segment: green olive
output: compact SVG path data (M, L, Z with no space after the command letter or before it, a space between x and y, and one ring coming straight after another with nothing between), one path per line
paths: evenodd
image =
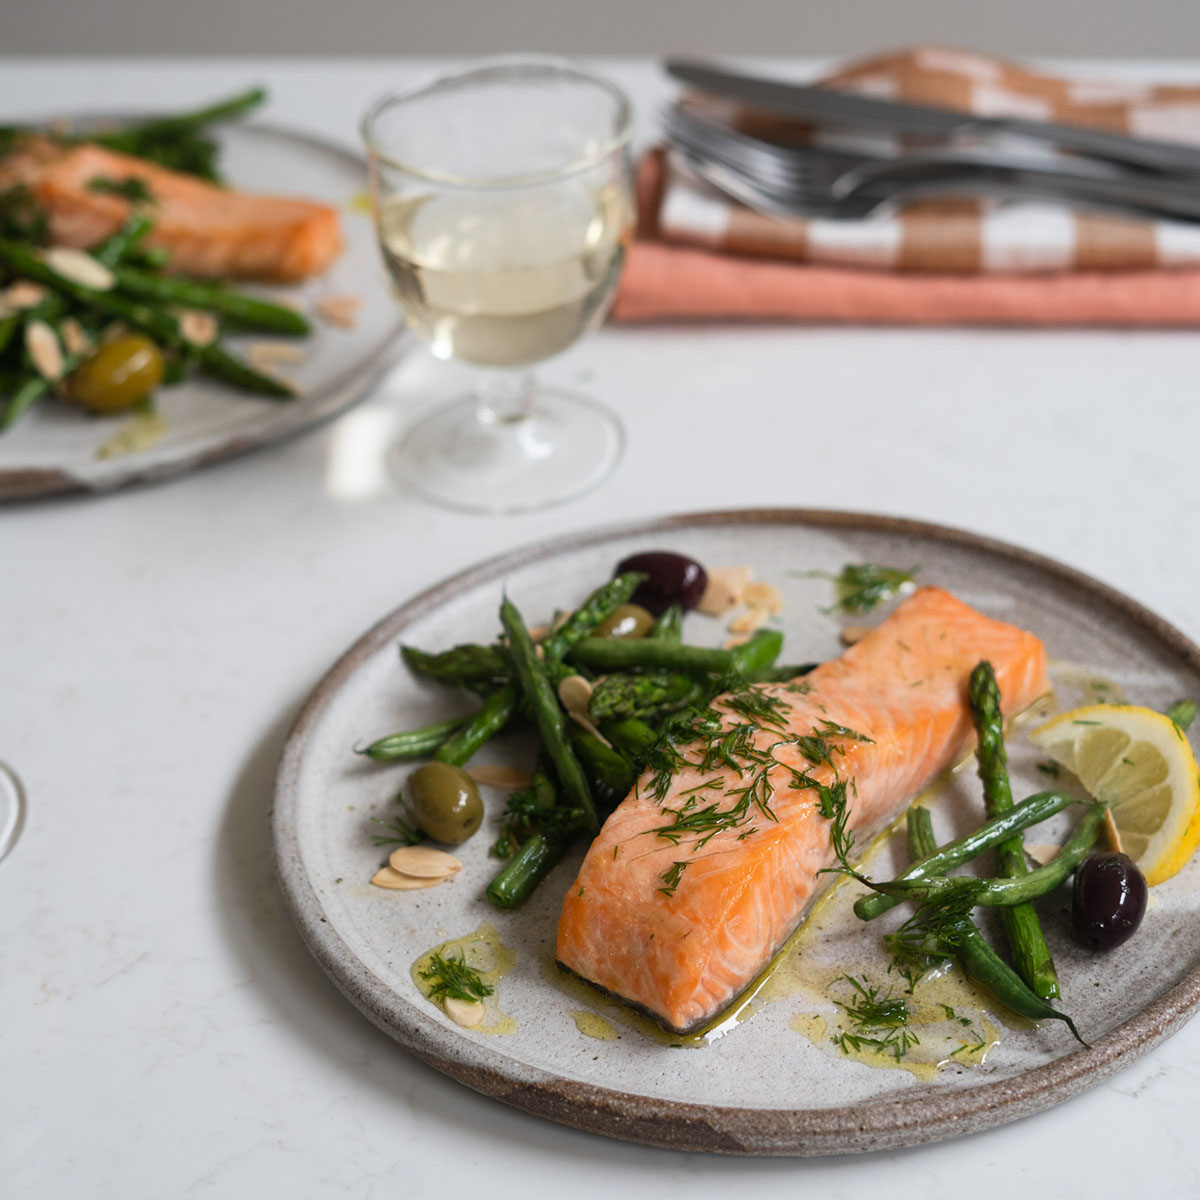
M594 636L625 639L636 639L646 637L654 627L655 619L651 613L641 606L634 604L622 604L609 617L596 628Z
M148 337L132 334L117 338L101 346L71 374L67 383L68 394L81 405L95 412L112 413L129 409L157 388L162 381L164 369L163 357L157 346Z
M430 837L442 843L457 844L465 841L479 829L483 816L483 804L475 781L459 767L439 762L430 762L417 769L408 779L410 807L417 826Z

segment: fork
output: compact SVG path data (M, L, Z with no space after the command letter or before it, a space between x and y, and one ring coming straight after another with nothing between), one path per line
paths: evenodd
M919 194L976 194L1048 199L1200 221L1200 189L1191 183L1134 173L1117 165L1084 159L1051 160L969 149L920 151L889 158L809 147L785 147L699 117L677 105L664 114L668 140L681 151L699 174L749 205L780 214L852 218L865 216L887 203Z

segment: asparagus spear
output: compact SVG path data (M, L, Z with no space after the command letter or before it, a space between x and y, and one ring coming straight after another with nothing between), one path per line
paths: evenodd
M1000 693L991 664L985 660L975 667L969 682L969 702L978 740L977 751L978 771L983 787L986 810L991 818L1012 810L1013 804L1004 743ZM1011 949L1014 968L1038 996L1047 1000L1059 996L1057 974L1036 912L1031 902L1004 910L1003 921ZM1028 873L1023 846L1023 835L1019 831L995 848L997 874L1004 878L1018 878Z
M633 640L587 638L577 644L572 653L573 660L598 670L620 670L632 667L649 667L708 674L736 673L744 676L768 666L778 654L782 644L782 634L775 630L759 630L746 642L732 650L725 650L671 643L652 638Z

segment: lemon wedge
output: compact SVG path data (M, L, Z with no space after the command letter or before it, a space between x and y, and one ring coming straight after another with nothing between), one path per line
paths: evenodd
M1134 860L1150 885L1158 884L1174 875L1186 864L1200 844L1200 770L1185 735L1167 716L1145 707L1101 704L1078 708L1058 715L1032 731L1029 738L1052 759L1072 772L1092 796L1108 805L1126 853Z

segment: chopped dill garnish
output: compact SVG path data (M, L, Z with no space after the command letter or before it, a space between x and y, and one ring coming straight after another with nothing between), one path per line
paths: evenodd
M689 860L677 861L660 876L664 885L656 890L667 896L673 896L679 884L683 873L690 864Z
M855 994L850 1001L835 1001L854 1027L854 1031L845 1031L830 1039L846 1054L867 1049L894 1057L897 1062L913 1047L920 1044L918 1036L908 1028L909 1010L907 1002L904 998L893 995L890 989L885 994L869 983L864 975L861 980L845 974L842 979L854 989Z
M1180 733L1185 733L1196 717L1198 708L1196 701L1189 699L1180 699L1170 705L1165 711L1165 715L1173 722Z
M902 570L872 563L845 564L838 575L818 571L808 572L808 575L830 579L835 583L836 602L826 612L839 611L850 614L862 614L872 611L879 603L893 595L916 576L917 568Z
M91 178L86 185L89 191L117 196L135 204L151 204L155 202L155 198L144 178L131 176L121 179L116 179L106 176L98 175Z
M420 977L430 983L429 996L434 999L457 999L469 1002L477 1002L494 993L494 989L483 981L479 972L466 964L464 951L460 950L458 957L444 956L439 950L430 954L429 967L420 971Z

